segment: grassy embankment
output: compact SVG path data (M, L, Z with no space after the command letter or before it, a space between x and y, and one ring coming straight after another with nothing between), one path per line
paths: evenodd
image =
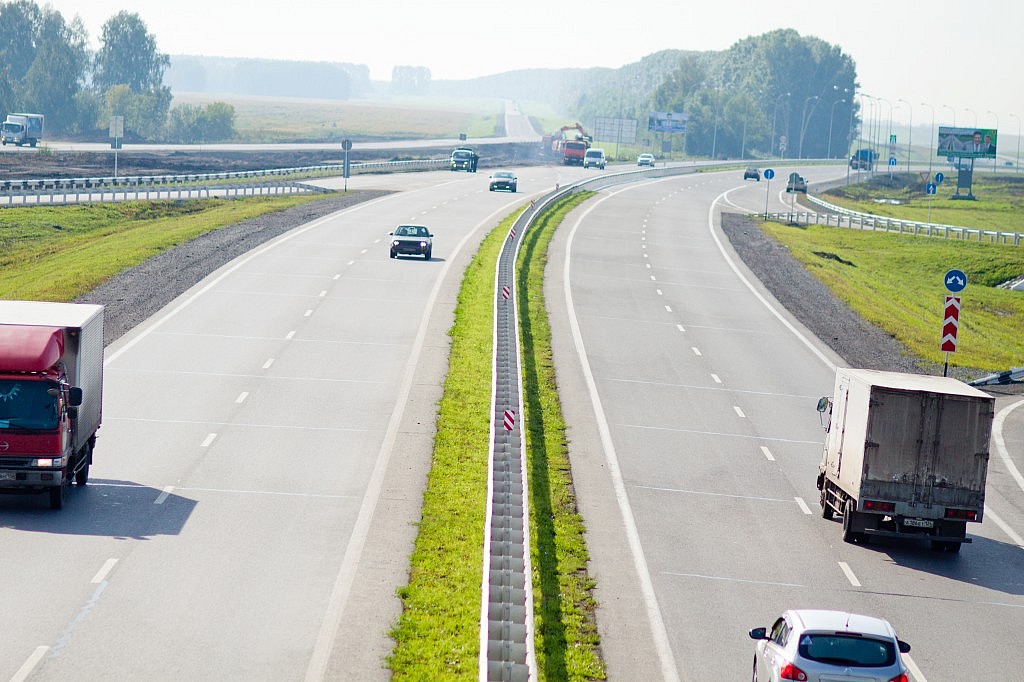
M485 240L465 274L452 329L451 361L439 412L433 464L423 502L422 519L412 559L409 585L400 590L405 612L391 634L397 643L390 661L396 680L474 680L478 674L480 598L489 429L494 294L493 289L495 263L515 216L508 217ZM559 204L525 235L519 263L517 300L521 321L525 440L530 491L532 558L534 578L536 642L539 673L542 681L603 679L605 673L597 652L597 638L582 521L576 512L569 472L565 434L551 362L550 337L541 289L545 248L562 216L587 196L580 194Z
M1017 246L880 233L821 226L792 227L769 222L765 229L790 249L791 253L858 313L902 342L916 355L941 365L946 355L939 351L945 290L942 277L951 267L965 271L969 284L963 292L957 352L949 355L949 364L989 372L1024 366L1024 293L994 287L1024 273L1024 245ZM1024 232L1024 177L975 174L974 192L977 201L949 201L953 187L931 200L931 222L980 229ZM929 201L917 174L903 175L891 184L886 175L871 183L839 188L823 195L826 200L855 210L907 220L928 221Z

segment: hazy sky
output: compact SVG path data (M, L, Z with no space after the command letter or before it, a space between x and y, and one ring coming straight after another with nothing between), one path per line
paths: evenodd
M427 66L435 79L459 79L524 68L618 67L663 49L724 50L742 38L786 27L836 45L855 61L861 91L891 102L893 122L907 122L912 105L914 124L930 123L933 109L937 125L995 127L997 115L1002 132L1016 135L1019 117L1024 117L1024 41L1024 5L1017 0L842 0L651 0L644 2L510 0L502 3L483 0L274 0L86 0L43 0L69 19L80 15L96 48L102 24L123 8L141 15L162 53L360 63L369 65L372 79L389 80L393 65ZM889 114L888 104L875 106L885 119Z

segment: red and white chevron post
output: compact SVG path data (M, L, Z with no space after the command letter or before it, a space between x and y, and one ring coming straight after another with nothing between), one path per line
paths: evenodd
M959 317L961 305L961 299L957 296L945 296L944 317L940 350L944 352L956 352L959 323Z

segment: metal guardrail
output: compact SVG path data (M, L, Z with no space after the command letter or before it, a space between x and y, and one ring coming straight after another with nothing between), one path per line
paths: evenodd
M782 220L795 223L832 225L849 228L877 230L911 235L994 243L1009 244L1019 247L1024 234L1016 232L1008 232L976 229L950 225L903 220L859 212L834 205L808 193L806 199L829 212L819 213L812 211L794 211L763 214L767 219Z
M1024 381L1024 367L1013 368L968 382L972 386L995 385L1002 385L1017 382Z
M238 196L323 191L313 186L300 184L298 179L339 174L343 172L343 164L324 164L311 166L250 171L148 176L121 176L9 180L0 181L0 201L6 197L6 206L63 203L68 203L71 198L76 202L126 199L130 196L137 199L174 197L181 198L186 192L203 195ZM365 172L377 170L402 170L447 166L449 159L445 157L440 159L427 159L379 162L350 163L350 172Z

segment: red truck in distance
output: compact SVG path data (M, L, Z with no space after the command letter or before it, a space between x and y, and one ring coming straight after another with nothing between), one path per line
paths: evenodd
M73 479L81 487L87 482L98 430L102 419L103 359L103 307L99 305L19 301L0 301L0 493L46 493L52 509L63 509Z

